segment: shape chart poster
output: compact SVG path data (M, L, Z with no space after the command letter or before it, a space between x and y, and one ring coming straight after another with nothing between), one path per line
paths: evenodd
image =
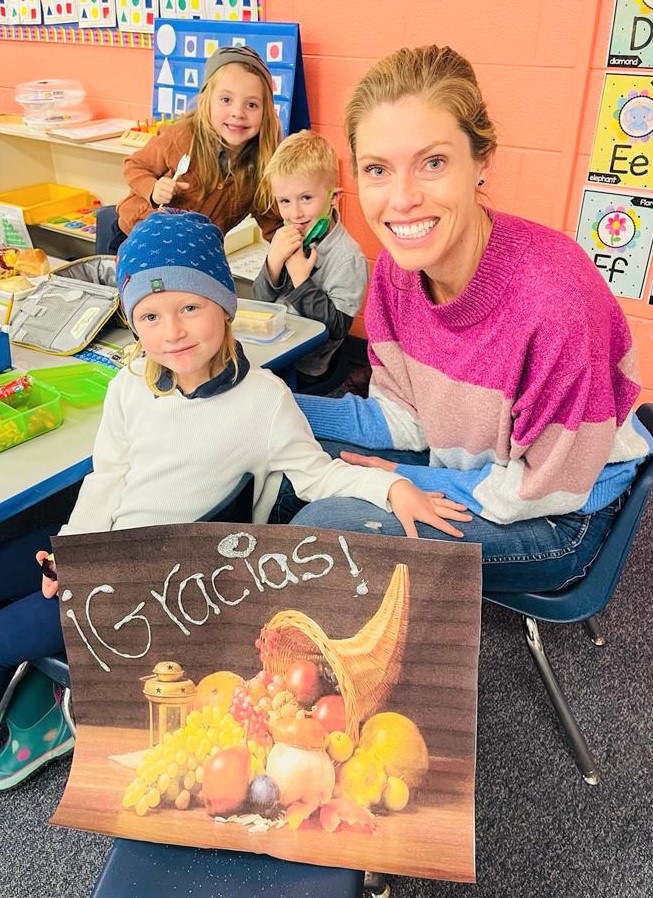
M623 68L653 68L653 0L616 0L609 45L607 66Z
M647 75L623 73L605 75L596 130L589 168L588 181L594 183L645 189L653 189L653 72Z
M626 298L642 299L653 246L653 196L634 195L607 190L584 189L576 236L576 240L585 250L615 295Z
M244 850L308 863L468 882L474 881L474 796L478 663L481 599L480 545L368 535L286 526L212 523L155 527L54 538L67 657L70 663L78 730L70 778L53 823L155 842Z

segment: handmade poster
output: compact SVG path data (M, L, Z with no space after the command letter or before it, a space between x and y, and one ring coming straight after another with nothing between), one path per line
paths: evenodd
M43 5L43 15L44 25L49 26L77 23L79 16L77 0L44 0Z
M649 75L626 73L613 74L607 73L604 78L604 82L588 177L588 181L599 184L648 189L653 188L653 72Z
M273 77L275 108L280 119L284 135L310 126L299 27L293 23L272 23L233 21L169 20L160 17L155 24L153 115L159 117L166 115L180 116L194 108L206 61L219 47L234 46L246 44L256 50L266 63ZM160 0L164 6L168 0Z
M653 68L653 2L649 0L616 0L614 10L607 63L607 67L632 68Z
M116 0L116 8L117 22L119 30L149 33L154 33L154 23L159 11L159 0Z
M653 195L636 195L606 190L584 189L576 236L576 240L586 251L614 294L623 297L642 299L653 245Z
M60 602L78 731L70 778L52 823L156 842L245 850L308 863L468 882L474 881L474 796L478 655L480 634L481 568L479 545L354 534L294 527L212 523L155 527L52 539L60 581Z
M79 12L79 28L115 28L117 23L116 14L116 0L78 0Z

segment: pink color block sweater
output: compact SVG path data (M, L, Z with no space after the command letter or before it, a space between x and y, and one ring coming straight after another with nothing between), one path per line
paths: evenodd
M433 304L421 272L405 272L383 251L373 271L365 317L373 372L369 400L348 396L341 400L297 397L316 435L374 448L430 449L430 466L399 466L398 471L425 489L440 490L488 520L503 523L550 515L598 510L617 498L632 480L637 464L652 448L630 412L638 392L633 345L626 320L612 293L583 250L571 239L546 227L498 212L490 212L494 227L474 278L456 299L444 305Z

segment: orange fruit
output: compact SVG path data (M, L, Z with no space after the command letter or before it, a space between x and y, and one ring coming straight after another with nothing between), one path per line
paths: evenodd
M387 775L402 778L410 788L419 785L428 769L429 759L427 746L416 724L404 715L394 712L382 712L368 719L360 731L359 750L371 752L382 763Z
M197 709L207 706L217 707L223 715L227 712L231 704L236 688L245 685L244 679L232 671L219 671L205 676L198 684L193 707Z

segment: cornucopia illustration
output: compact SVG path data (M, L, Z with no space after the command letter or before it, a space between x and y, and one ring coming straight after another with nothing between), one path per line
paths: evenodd
M333 640L310 617L296 610L279 611L264 625L256 642L262 669L247 681L232 671L219 671L201 679L193 693L192 707L174 729L159 733L159 741L145 752L123 797L123 806L142 816L166 807L182 810L201 805L219 821L237 822L261 832L273 827L318 826L328 832L344 829L373 832L377 813L401 812L410 804L429 767L428 749L418 728L406 715L382 709L400 676L408 626L409 582L407 565L397 564L378 611L351 637ZM168 675L188 683L180 666L167 663ZM144 692L157 692L148 679ZM175 692L168 685L163 693Z

